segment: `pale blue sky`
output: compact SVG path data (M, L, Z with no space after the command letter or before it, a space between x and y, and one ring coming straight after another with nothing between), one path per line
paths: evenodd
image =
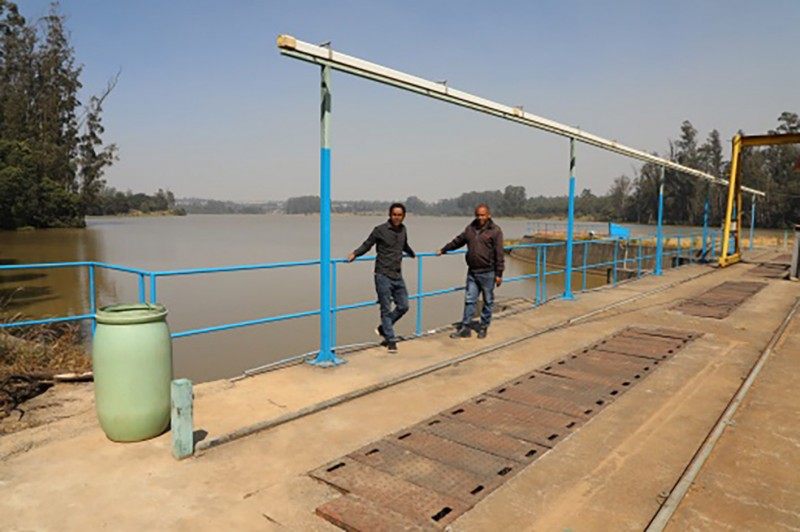
M331 40L335 50L429 79L449 79L449 86L509 105L524 105L525 110L648 151L666 152L668 139L677 137L682 120L690 119L703 139L716 127L727 142L739 129L756 134L775 127L781 111L800 112L800 0L590 1L314 1L62 0L78 61L83 64L86 94L100 92L108 79L121 69L120 81L105 105L106 140L118 143L120 160L106 173L110 187L148 192L167 187L178 196L253 201L319 193L318 68L280 55L274 41L282 32L313 44ZM337 72L333 75L333 199L403 199L413 194L430 201L472 190L498 189L510 184L525 186L529 195L567 193L568 140ZM631 175L637 162L579 144L577 170L578 186L602 194L619 173ZM45 0L25 0L19 3L24 15L33 19L48 12Z

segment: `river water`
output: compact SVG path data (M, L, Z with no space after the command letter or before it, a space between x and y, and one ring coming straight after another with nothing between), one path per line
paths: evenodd
M274 215L192 215L184 217L89 218L86 230L72 229L0 233L0 264L83 261L97 261L154 271L317 259L319 255L319 216ZM168 320L172 332L319 309L319 274L317 265L284 269L169 277L158 279L158 298L169 310ZM237 375L246 369L319 348L319 317L311 317L177 339L174 343L175 374L198 382ZM31 318L69 315L89 312L87 268L46 269L0 273L0 303L6 320L15 313ZM411 246L418 252L434 251L458 234L471 219L431 217L409 215L406 221ZM334 216L332 226L332 256L344 257L364 240L374 226L386 220L383 216ZM375 300L371 263L339 264L337 288L339 305ZM423 290L428 291L463 285L466 270L463 255L424 258ZM338 313L337 343L341 345L376 340L372 331L378 322L377 306ZM137 275L98 269L96 276L98 306L138 300ZM459 320L462 311L463 291L425 299L423 305L423 331ZM534 297L534 281L506 283L495 293L498 298ZM507 239L521 238L526 231L527 220L498 219ZM417 261L405 258L403 268L410 294L417 291ZM410 312L397 326L398 335L414 333L416 305L412 300ZM507 257L507 277L533 272L532 266ZM563 291L561 279L548 276L548 295Z

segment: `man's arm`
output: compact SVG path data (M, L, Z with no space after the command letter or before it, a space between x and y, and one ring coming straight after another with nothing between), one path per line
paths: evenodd
M437 255L441 255L453 250L458 249L463 246L467 243L466 230L458 235L450 242L437 251Z
M502 229L498 228L497 234L495 237L495 271L496 278L495 280L497 288L502 284L502 280L504 269L504 237Z
M377 238L376 231L378 229L373 229L373 230L365 241L355 250L349 254L347 258L348 262L352 262L358 257L368 252L373 246L376 242Z
M413 258L417 257L415 253L408 243L408 240L406 239L403 250L406 253L412 258Z

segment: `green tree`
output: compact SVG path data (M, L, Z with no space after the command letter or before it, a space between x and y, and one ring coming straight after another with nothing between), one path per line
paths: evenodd
M0 201L0 227L8 229L26 225L40 227L81 226L89 206L101 189L103 170L113 162L114 146L102 147L101 103L110 90L101 98L92 98L84 109L79 100L81 66L77 65L64 23L64 16L58 13L58 3L53 3L48 14L37 24L30 24L20 15L17 5L6 0L0 0L0 143L0 189L21 194L9 200Z

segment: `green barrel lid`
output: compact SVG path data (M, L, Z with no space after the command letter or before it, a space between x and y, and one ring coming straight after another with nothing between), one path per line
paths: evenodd
M159 321L163 320L167 314L167 310L163 305L156 303L137 303L133 304L122 304L107 306L102 308L97 311L96 316L97 323L106 324L121 325L145 323Z

